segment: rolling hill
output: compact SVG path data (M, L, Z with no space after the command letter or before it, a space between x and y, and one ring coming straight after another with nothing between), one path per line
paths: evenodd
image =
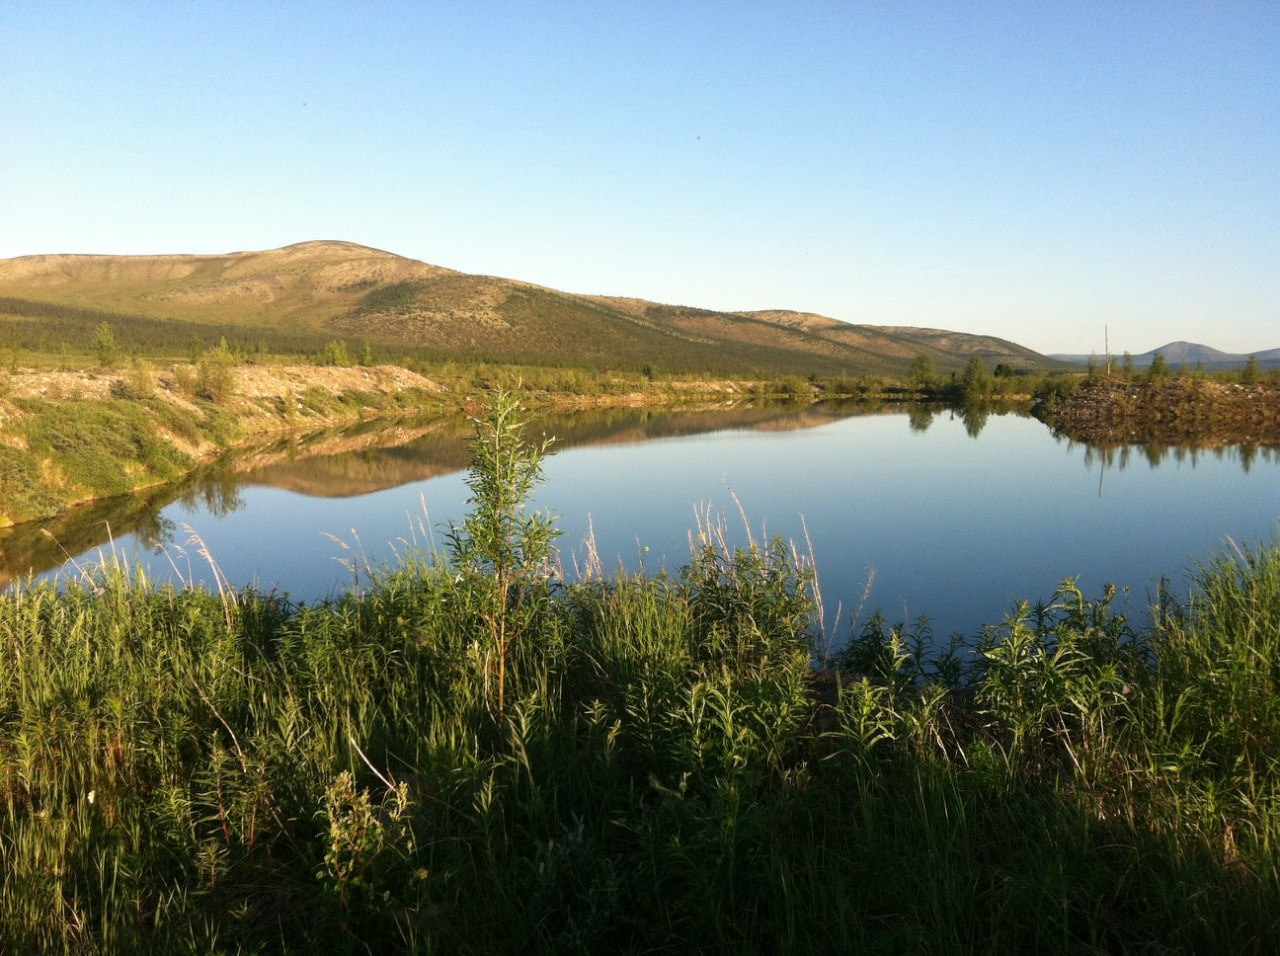
M269 335L277 350L307 350L335 337L435 357L537 364L640 368L721 374L904 374L917 354L930 355L940 372L959 371L975 354L989 363L1033 370L1058 363L1004 339L921 328L851 325L825 316L781 310L729 313L628 298L570 294L519 280L463 273L347 242L313 240L273 250L212 255L107 256L38 255L0 261L0 341L18 345L88 334L100 321L109 321L136 344L174 343L194 334L233 334L246 340Z
M1280 368L1280 347L1254 353L1242 354L1226 353L1204 345L1181 341L1177 341L1141 354L1131 356L1135 368L1146 368L1150 366L1156 354L1160 354L1170 366L1175 368L1184 364L1190 367L1199 365L1206 370L1236 369L1242 367L1252 355L1256 355L1261 368ZM1081 355L1053 355L1053 359L1080 364L1087 364L1091 356ZM1113 356L1113 361L1119 361L1120 356ZM1101 362L1101 357L1094 356L1097 361Z

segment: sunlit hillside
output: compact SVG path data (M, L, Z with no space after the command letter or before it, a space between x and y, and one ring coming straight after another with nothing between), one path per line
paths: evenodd
M110 256L40 255L0 261L0 336L12 347L49 350L61 341L80 340L102 321L110 321L127 345L172 348L197 333L264 339L276 350L306 350L333 338L444 358L541 364L641 368L683 373L842 374L903 374L917 354L929 355L941 372L960 370L971 356L1030 370L1055 364L1033 351L1001 339L929 329L846 324L830 317L782 310L730 313L625 298L571 294L507 278L466 274L347 242L313 241L268 251L207 255Z

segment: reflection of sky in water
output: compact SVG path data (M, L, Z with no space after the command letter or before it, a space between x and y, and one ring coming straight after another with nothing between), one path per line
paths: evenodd
M591 527L607 569L621 560L634 567L643 547L645 567L676 569L687 560L696 507L707 502L724 515L733 541L746 542L733 494L739 499L754 533L803 539L806 526L817 559L829 620L838 604L855 605L873 568L875 576L866 611L879 606L892 621L927 613L942 634L999 621L1019 597L1047 599L1062 576L1079 576L1087 594L1096 594L1106 580L1133 587L1128 609L1143 612L1160 574L1181 582L1185 568L1224 550L1226 535L1245 543L1271 538L1280 517L1280 467L1274 457L1256 459L1247 473L1236 456L1200 452L1195 463L1169 456L1156 468L1135 450L1125 468L1106 469L1099 498L1099 455L1054 439L1043 425L1030 419L992 415L975 440L958 417L943 411L924 432L910 430L905 414L846 418L822 427L787 431L723 431L640 443L564 448L548 458L536 505L559 513L566 567ZM170 558L197 581L209 581L204 561L187 542L186 523L197 532L229 580L315 599L345 588L353 579L339 561L364 556L379 565L408 542L444 544L439 524L462 516L468 491L457 473L353 498L317 499L266 487L241 488L239 509L222 517L172 504L163 513L177 527ZM150 562L156 576L165 577L170 565L124 538L117 550ZM345 551L329 534L352 546Z

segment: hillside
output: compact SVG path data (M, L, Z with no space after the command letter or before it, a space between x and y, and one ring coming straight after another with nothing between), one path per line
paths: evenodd
M1056 364L1043 356L1005 340L930 329L850 325L825 316L781 310L730 313L616 297L576 295L501 277L466 274L347 242L313 241L268 251L207 255L112 256L40 255L0 261L0 343L47 350L52 337L75 341L105 320L119 328L127 345L170 348L194 334L268 340L276 351L307 351L334 337L433 357L540 364L643 368L677 372L780 374L904 374L916 354L928 354L941 372L961 370L971 356L1030 370Z

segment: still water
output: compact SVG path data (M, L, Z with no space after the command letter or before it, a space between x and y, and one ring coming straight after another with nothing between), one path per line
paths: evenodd
M1162 576L1181 589L1189 568L1239 544L1270 541L1280 525L1280 455L1275 450L1230 448L1213 451L1133 446L1102 451L1055 437L1039 421L1014 414L965 415L945 409L773 408L713 412L615 411L540 419L530 430L558 436L534 505L560 515L562 561L569 573L584 561L588 535L607 567L677 569L686 562L699 513L721 514L734 544L782 535L816 558L829 632L838 640L877 607L891 623L927 615L936 634L967 633L1003 619L1019 599L1048 599L1061 578L1071 575L1091 595L1109 581L1126 589L1119 606L1143 616ZM232 585L252 584L310 602L368 583L363 567L386 565L407 549L443 546L442 527L465 513L466 424L451 422L340 433L303 443L294 439L176 489L104 504L48 526L19 528L0 538L0 577L74 572L74 567L113 555L159 579L215 584L205 551Z

